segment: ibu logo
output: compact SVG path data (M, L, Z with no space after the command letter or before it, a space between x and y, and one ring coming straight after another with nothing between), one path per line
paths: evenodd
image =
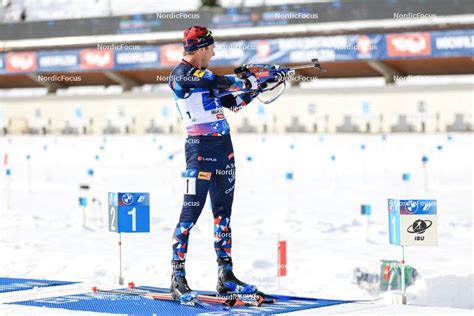
M417 219L413 224L408 227L407 232L410 233L422 234L429 229L432 225L432 221L428 220L425 220Z

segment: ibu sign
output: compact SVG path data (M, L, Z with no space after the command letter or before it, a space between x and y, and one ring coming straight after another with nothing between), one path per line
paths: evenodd
M108 198L108 207L109 231L121 233L122 232L131 233L150 232L150 216L149 193L114 193L110 192Z
M438 242L437 237L437 200L406 200L388 199L389 239L391 244L403 246L437 246Z

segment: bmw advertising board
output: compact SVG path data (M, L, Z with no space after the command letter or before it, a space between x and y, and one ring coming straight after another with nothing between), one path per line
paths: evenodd
M121 233L122 232L131 233L150 232L150 214L149 193L133 193L129 192L123 193L109 192L108 197L108 207L109 231Z

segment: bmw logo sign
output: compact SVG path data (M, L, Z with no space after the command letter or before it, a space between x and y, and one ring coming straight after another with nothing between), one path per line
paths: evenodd
M122 195L122 200L123 204L127 205L131 205L133 203L134 199L132 194L130 193L126 193Z
M408 212L413 214L416 213L418 206L418 202L416 201L410 200L406 202L405 207L407 211Z

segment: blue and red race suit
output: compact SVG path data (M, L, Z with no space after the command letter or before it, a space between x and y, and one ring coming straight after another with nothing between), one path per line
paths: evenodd
M173 92L177 107L185 124L188 136L186 140L185 149L186 166L185 177L186 186L180 218L173 235L173 261L184 261L186 257L190 231L197 221L203 208L209 191L214 221L215 250L218 258L230 258L231 250L231 233L230 222L235 184L235 163L229 125L225 117L223 107L236 112L252 101L253 97L251 93L242 93L236 96L231 94L221 97L216 97L216 91L234 91L246 89L246 81L238 78L234 75L220 76L213 74L210 70L196 67L184 60L171 72L169 84Z

